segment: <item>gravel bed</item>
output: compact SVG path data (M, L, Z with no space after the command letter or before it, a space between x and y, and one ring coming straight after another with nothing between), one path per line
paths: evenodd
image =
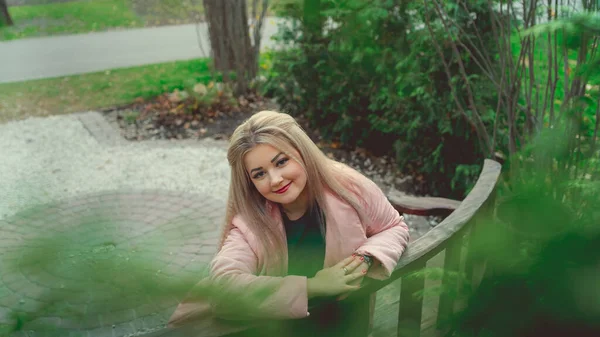
M90 193L121 189L160 189L210 195L225 202L227 195L229 169L226 159L226 141L210 137L172 141L158 139L126 142L118 146L101 145L84 127L74 114L44 118L32 118L0 125L0 176L2 180L0 187L0 220L34 205L72 198ZM325 151L354 167L378 183L386 193L410 181L405 178L398 178L394 172L359 153L337 149L330 149ZM414 238L419 237L437 223L435 218L406 216ZM389 159L381 158L377 159L389 164Z
M109 123L120 130L121 135L126 139L132 141L176 139L199 140L206 139L227 140L237 126L252 115L252 113L267 109L278 110L278 104L268 101L253 105L251 111L246 113L222 114L208 124L189 125L189 128L180 128L176 130L156 126L152 116L134 121L127 117L139 113L141 107L131 107L107 111L103 114ZM353 149L334 147L329 143L323 141L318 132L311 129L303 118L297 119L311 137L329 157L349 165L371 179L382 188L385 194L398 193L414 194L413 187L413 177L403 175L396 167L392 158L386 156L376 157L361 149ZM425 233L432 227L438 224L440 220L436 217L426 217L406 215L407 223L411 223L410 227L413 232L413 238L419 237ZM186 125L182 121L181 126Z

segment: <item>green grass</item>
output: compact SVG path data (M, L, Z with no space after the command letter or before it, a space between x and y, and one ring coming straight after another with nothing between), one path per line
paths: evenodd
M145 20L147 25L152 26L171 25L191 23L196 22L198 18L202 19L204 16L204 9L201 0L131 0L131 8L141 17Z
M83 1L42 5L8 7L15 24L14 26L0 28L0 41L60 34L72 34L106 30L114 28L123 28L140 27L145 25L145 21L132 10L130 0L89 0Z
M13 27L0 27L0 41L12 40L21 38L83 33L121 28L144 27L193 23L204 19L204 11L201 0L81 0L73 2L25 6L12 6L8 9L15 23ZM248 2L249 16L252 11L252 2Z
M207 83L211 81L212 77L209 70L209 59L197 59L195 60L174 62L115 70L88 74L13 83L0 84L0 123L32 117L39 117L83 111L101 108L111 107L133 102L138 98L150 98L175 89L182 89L193 83Z

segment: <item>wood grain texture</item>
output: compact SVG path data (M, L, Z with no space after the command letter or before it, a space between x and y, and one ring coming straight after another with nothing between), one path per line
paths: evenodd
M423 296L415 296L417 292L422 292L425 285L425 278L408 275L402 278L399 306L397 334L398 337L419 337L421 328L423 301ZM423 261L416 269L424 269L426 265L426 261Z
M404 214L410 214L424 216L447 216L459 207L462 201L436 197L418 197L405 195L389 194L388 199L395 209Z
M458 284L455 284L450 274L449 273L459 271L461 255L461 251L463 242L462 237L458 236L453 238L445 250L444 271L442 282L443 287L451 291L445 292L440 295L438 315L438 319L443 321L449 318L454 311L454 292L456 292L458 288Z

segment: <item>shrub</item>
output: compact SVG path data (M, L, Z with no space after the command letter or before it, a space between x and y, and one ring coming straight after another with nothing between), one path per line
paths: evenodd
M462 197L477 176L483 157L479 149L476 134L455 107L452 94L461 97L463 88L458 84L450 88L440 59L431 42L431 35L423 27L423 9L417 4L400 5L390 1L343 1L323 0L321 15L326 18L322 37L311 44L302 33L301 12L298 2L290 1L278 7L278 12L289 16L293 24L281 27L278 37L284 49L272 56L272 67L265 89L267 94L276 97L285 110L293 114L304 114L327 139L337 139L348 147L361 146L377 155L390 154L395 156L398 165L403 172L424 174L426 185L423 191L440 195ZM485 104L493 94L489 84L477 78L478 69L465 58L465 63L474 82L480 87L477 104ZM475 24L484 34L487 30L484 20L473 20L470 16L456 10L467 31L470 24ZM450 38L440 29L436 37L440 39ZM484 122L490 124L494 122L493 111ZM473 7L469 11L476 12L484 10ZM451 70L458 71L454 63Z

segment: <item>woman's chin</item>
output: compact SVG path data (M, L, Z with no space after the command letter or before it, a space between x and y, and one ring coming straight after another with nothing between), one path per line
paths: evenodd
M290 186L290 187L285 193L281 194L274 194L272 198L270 199L273 201L281 204L284 205L293 203L297 198L297 193L294 191L292 186Z

